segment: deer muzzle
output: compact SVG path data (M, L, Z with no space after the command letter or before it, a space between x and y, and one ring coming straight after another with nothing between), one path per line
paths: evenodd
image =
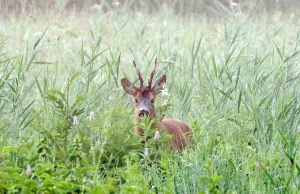
M139 116L141 117L145 116L149 116L149 111L144 109L143 109L139 111Z

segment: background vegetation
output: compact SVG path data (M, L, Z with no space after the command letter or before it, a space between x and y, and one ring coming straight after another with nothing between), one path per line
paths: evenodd
M65 6L72 1L52 1L40 5L40 1L7 1L1 1L0 43L0 192L5 193L291 193L298 193L300 189L299 145L299 80L300 76L299 59L300 30L296 2L272 1L272 6L266 6L271 1L255 2L223 2L221 6L215 1L193 1L183 4L178 1L142 1L138 3L118 1L87 3L76 1L73 6ZM120 80L124 76L138 83L131 60L136 61L145 78L151 70L156 56L160 61L156 78L167 74L166 89L156 102L157 108L168 117L184 120L191 126L194 143L181 153L166 149L165 143L170 137L162 132L158 143L152 138L146 145L145 150L140 143L144 137L136 138L133 133L134 117L132 99L121 89ZM151 123L145 120L141 125L149 136L153 136L156 130L149 127ZM93 111L96 119L89 117ZM205 6L205 13L198 13ZM82 3L77 10L76 2Z

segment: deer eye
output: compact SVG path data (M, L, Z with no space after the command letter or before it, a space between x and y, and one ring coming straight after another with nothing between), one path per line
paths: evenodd
M134 99L135 103L138 103L138 99Z
M152 98L151 103L154 103L156 101L153 99Z

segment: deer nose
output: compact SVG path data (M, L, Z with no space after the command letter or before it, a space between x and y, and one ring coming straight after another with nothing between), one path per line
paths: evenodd
M141 111L140 109L139 116L141 117L145 116L149 116L149 111L148 111L144 109L142 109Z

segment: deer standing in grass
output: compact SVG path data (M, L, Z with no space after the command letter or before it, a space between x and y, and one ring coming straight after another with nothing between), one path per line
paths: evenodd
M134 61L133 61L135 69L137 73L139 78L140 84L139 88L135 86L129 81L125 78L121 78L121 83L124 90L129 94L133 96L135 105L134 105L136 117L135 135L138 136L143 135L143 130L138 127L138 123L140 123L143 116L147 116L151 118L156 118L155 109L155 100L157 96L163 89L163 85L166 81L166 75L163 75L152 87L152 80L156 70L157 63L157 59L155 59L155 63L154 68L151 74L148 81L148 85L144 86L144 82L142 78L141 74L136 65ZM184 122L179 120L173 119L163 119L158 123L154 123L152 128L165 129L169 134L173 136L172 144L175 148L179 150L183 150L187 146L189 135L190 130L188 125Z

